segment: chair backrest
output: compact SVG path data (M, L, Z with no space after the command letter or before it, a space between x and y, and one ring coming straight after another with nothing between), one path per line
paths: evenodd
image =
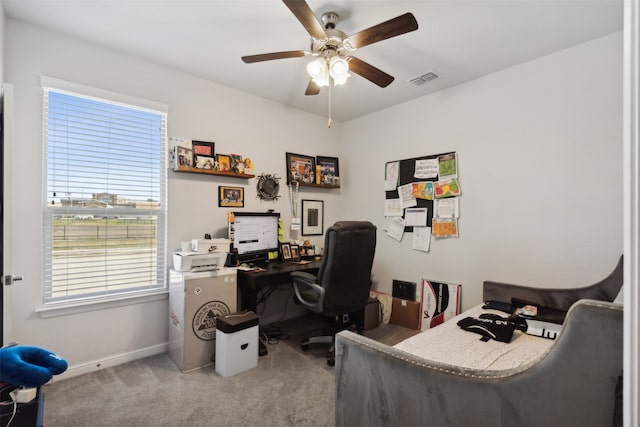
M340 221L328 228L325 233L324 254L317 278L317 283L325 288L324 311L328 313L342 314L354 311L365 306L368 300L371 286L371 273L376 243L376 227L368 221Z

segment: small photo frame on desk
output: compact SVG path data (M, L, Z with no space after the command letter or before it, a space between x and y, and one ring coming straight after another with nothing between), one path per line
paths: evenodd
M302 236L313 235L323 235L323 228L324 202L321 200L306 200L302 199Z
M291 260L292 253L291 250L291 245L288 243L281 243L280 248L281 256L283 260Z
M291 261L299 261L300 259L300 253L299 246L297 245L291 245Z
M244 207L244 187L219 186L219 194L218 207Z

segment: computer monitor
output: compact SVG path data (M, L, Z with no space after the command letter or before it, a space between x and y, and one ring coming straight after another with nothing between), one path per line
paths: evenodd
M234 217L233 230L233 247L237 250L239 262L251 262L267 260L269 252L278 251L279 247L278 240L278 221L281 214L273 212L233 212Z

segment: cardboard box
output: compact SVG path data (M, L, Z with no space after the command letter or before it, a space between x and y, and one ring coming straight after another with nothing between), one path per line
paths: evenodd
M461 286L457 284L451 284L422 279L422 291L420 325L420 330L426 330L441 324L445 321L454 317L460 313L460 296Z
M400 325L415 330L419 329L420 323L420 303L415 301L410 301L398 298L393 298L393 299L390 323Z
M229 253L231 241L228 239L192 239L191 245L191 249L193 252L204 253Z

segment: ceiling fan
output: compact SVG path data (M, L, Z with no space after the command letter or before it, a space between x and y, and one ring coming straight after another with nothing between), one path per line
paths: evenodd
M303 57L318 57L307 65L307 71L311 78L304 95L318 95L322 86L330 86L337 84L343 84L349 76L349 70L383 88L388 86L394 79L394 77L360 59L350 55L355 50L374 43L404 34L418 29L418 24L413 14L407 13L348 36L343 32L335 28L340 18L336 12L328 12L323 14L320 21L304 0L282 0L311 36L311 51L300 50L276 52L255 55L243 56L242 60L246 63L252 63L280 59Z

